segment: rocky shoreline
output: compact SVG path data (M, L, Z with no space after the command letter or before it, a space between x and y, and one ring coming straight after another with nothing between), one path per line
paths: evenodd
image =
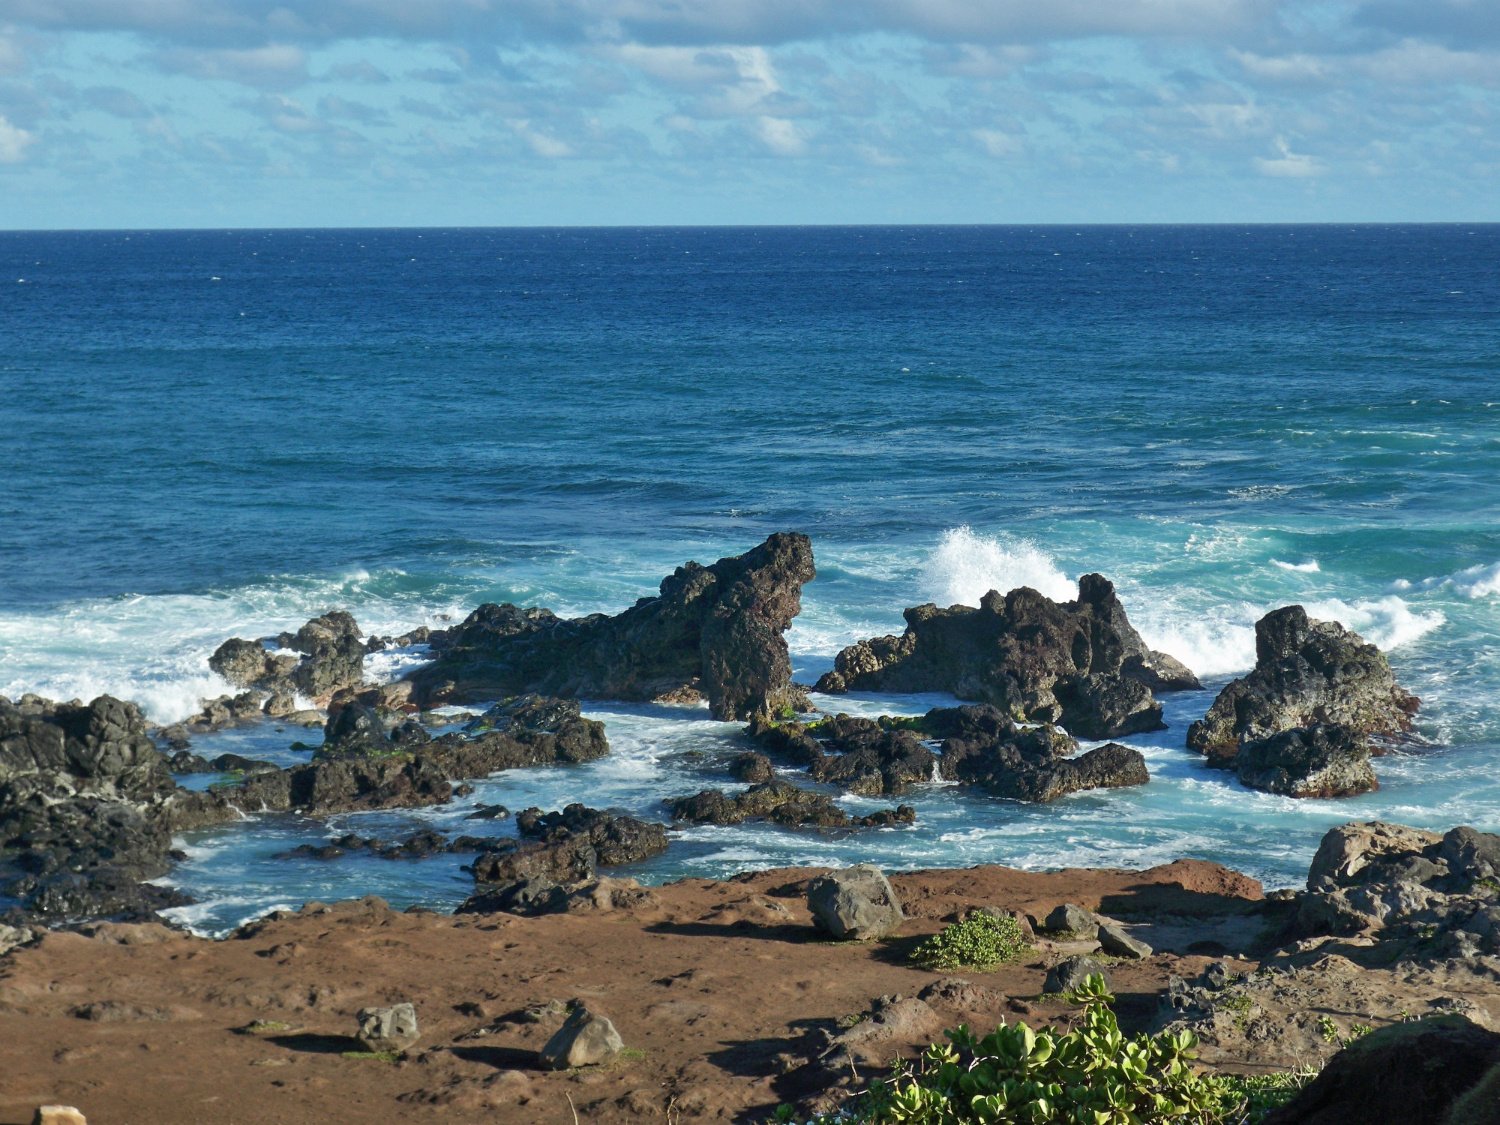
M367 954L372 932L393 928L403 948L447 942L471 958L474 933L548 933L574 955L585 941L671 935L688 977L716 963L718 945L760 930L758 960L777 942L818 949L799 912L817 904L817 877L789 872L648 888L606 872L670 849L676 825L765 823L804 831L845 833L912 823L918 813L897 799L935 781L1023 803L1151 783L1143 755L1111 739L1164 727L1158 693L1200 687L1190 669L1144 644L1107 578L1086 574L1073 601L1058 603L1026 588L986 595L979 607L909 608L906 633L846 647L815 690L943 691L973 701L911 717L859 717L811 711L805 689L793 683L784 634L815 571L807 537L783 532L741 556L682 567L622 615L561 619L542 609L484 605L452 629L366 639L349 613L333 610L278 638L225 641L209 662L240 693L207 702L193 721L155 730L130 702L0 701L0 1018L76 1018L175 1024L177 1007L109 997L81 1001L62 1015L31 997L32 971L62 950L151 959L159 946L191 960L234 959L240 943L277 935L234 1004L201 992L181 998L181 1010L262 1005L262 1021L284 1008L310 1021L332 1011L313 983L304 994L255 991L298 960L326 914ZM1500 976L1500 839L1462 827L1443 835L1375 823L1331 831L1314 859L1306 891L1262 896L1258 885L1225 869L1189 861L1141 874L1070 871L1047 877L994 868L891 876L902 903L875 928L898 946L938 920L989 909L1035 936L1033 973L1075 981L1100 966L1153 996L1121 1014L1139 1026L1194 1031L1212 1064L1288 1067L1328 1025L1304 1017L1338 993L1361 997L1360 1023L1403 1020L1386 1000L1421 995L1424 1008L1488 1022L1488 982ZM218 946L170 932L155 912L186 901L167 886L175 833L274 811L312 816L447 804L502 770L592 762L610 754L606 726L581 714L578 697L706 702L715 718L745 720L745 749L729 767L745 788L662 794L659 821L582 805L517 812L514 837L424 831L396 841L345 835L286 853L287 861L337 862L352 852L396 860L447 852L470 854L474 892L451 919L370 902L255 922ZM1353 632L1288 605L1257 622L1257 666L1228 686L1186 733L1186 747L1249 787L1295 798L1363 793L1378 785L1369 760L1409 734L1418 701L1397 684L1383 655ZM954 1015L1067 1017L1047 1007L1048 984L1021 977L1001 988L933 980L914 988L900 959L869 954L861 980L890 975L906 999L872 991L848 1015L862 1031L792 1045L753 1066L675 1049L668 1103L637 1090L589 1100L597 1120L628 1120L648 1103L687 1119L744 1115L772 1092L810 1112L833 1105L894 1055L916 1051ZM525 1108L563 1086L533 1076L517 1045L476 1085L459 1042L503 1034L529 1045L552 1018L497 1018L493 992L451 1006L492 1020L396 1064L427 1084L382 1083L400 1105ZM291 766L227 754L206 762L191 749L200 733L267 718L324 728L322 742ZM385 646L426 644L432 661L392 684L364 680L364 656ZM393 988L335 984L340 971L318 962L334 995L395 1002ZM607 1041L593 1004L576 1003L575 1032ZM855 816L833 801L838 791L893 803ZM684 1092L701 1071L721 1090L695 1110ZM495 700L484 712L433 714L434 705ZM197 771L221 775L206 791L174 780ZM781 1012L743 1017L759 1037ZM407 1014L369 1016L389 1036ZM1170 898L1173 912L1141 907L1139 896ZM598 967L594 988L612 996L617 983ZM504 820L510 811L491 805L469 819ZM1066 906L1073 921L1062 934L1049 916ZM852 1061L848 1077L826 1060L841 1051ZM947 897L946 914L911 904ZM517 1008L558 999L515 994Z

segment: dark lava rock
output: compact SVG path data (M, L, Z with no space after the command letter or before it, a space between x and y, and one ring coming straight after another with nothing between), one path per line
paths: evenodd
M1348 726L1317 724L1310 727L1283 731L1267 738L1244 742L1234 760L1234 767L1240 781L1248 787L1286 796L1320 798L1349 796L1376 790L1378 783L1370 763L1370 748L1366 739Z
M403 721L389 736L379 715L362 705L349 705L331 716L325 729L325 742L310 763L249 776L242 783L205 794L179 795L181 825L203 823L225 818L225 810L296 810L315 813L431 805L448 802L455 794L453 779L484 777L504 769L595 760L609 752L602 723L581 717L576 701L525 696L498 706L486 714L487 724L471 733L452 733L428 740L412 735Z
M295 692L316 699L328 699L336 690L361 683L365 650L355 619L346 611L334 611L309 620L294 634L283 634L277 639L281 650L268 650L262 642L233 638L225 642L209 657L210 668L237 687L264 690L279 698Z
M737 780L748 783L768 782L774 779L775 774L772 762L766 755L754 752L748 752L736 756L729 764L729 773Z
M666 851L669 841L665 826L583 806L575 802L559 812L542 813L540 809L528 809L517 815L516 825L524 840L516 844L504 840L496 850L481 856L472 868L477 883L508 884L531 879L561 884L588 880L598 867L640 862Z
M841 829L915 823L916 814L912 807L904 805L865 816L853 817L836 805L830 797L801 789L785 781L770 781L755 785L737 795L729 796L721 790L709 789L692 796L671 799L666 802L673 820L684 820L699 824L734 825L750 820L768 820L784 826L812 826Z
M1099 574L1081 577L1077 601L1058 603L1029 588L987 593L978 607L922 605L905 611L906 633L863 641L840 652L834 670L818 681L817 690L834 693L856 690L896 692L947 691L961 698L993 704L1008 714L1034 721L1057 723L1081 737L1106 738L1162 728L1161 710L1151 691L1199 687L1197 679L1179 661L1149 650L1129 622L1110 582Z
M0 893L18 899L22 912L44 920L78 920L101 917L148 917L155 908L184 902L181 896L139 883L169 870L171 830L165 812L175 787L165 761L150 738L138 707L104 695L89 704L51 702L32 695L15 702L0 696Z
M1070 992L1083 984L1088 976L1096 974L1104 977L1107 985L1108 975L1103 964L1087 956L1077 955L1066 958L1050 969L1044 982L1043 994L1054 994Z
M1500 1059L1500 1034L1486 1030L1459 1015L1445 1015L1382 1027L1345 1046L1292 1101L1265 1119L1265 1125L1369 1125L1376 1122L1443 1122L1451 1106L1476 1085Z
M694 689L708 699L713 716L724 719L768 717L803 703L802 694L791 685L789 656L782 634L799 611L801 586L815 576L811 545L804 534L778 533L744 555L722 559L709 567L690 562L662 581L658 597L644 598L619 615L562 619L545 609L486 604L433 643L439 657L410 676L418 703L461 702L520 692L607 699L649 700Z
M1204 718L1189 726L1187 746L1208 756L1210 764L1232 769L1243 744L1297 728L1329 723L1349 728L1357 736L1393 736L1409 731L1419 700L1398 686L1384 656L1378 649L1338 623L1311 620L1301 606L1291 605L1269 613L1256 624L1257 663L1251 673L1226 685Z
M1048 725L1024 728L991 704L933 709L919 719L867 719L838 715L812 724L752 722L746 732L767 751L805 766L810 776L864 795L898 794L938 778L984 789L995 796L1042 803L1082 789L1119 787L1146 783L1150 779L1142 756L1134 749L1111 743L1072 758L1078 744L1062 730ZM942 739L938 754L925 742Z

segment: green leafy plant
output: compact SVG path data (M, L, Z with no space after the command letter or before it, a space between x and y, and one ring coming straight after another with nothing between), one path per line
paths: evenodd
M976 913L959 922L950 924L937 934L925 939L912 950L909 959L914 965L927 969L946 970L963 968L986 969L1016 959L1028 946L1027 936L1013 917Z
M1252 1102L1247 1082L1202 1075L1192 1068L1197 1040L1189 1030L1128 1037L1121 1032L1111 1006L1114 999L1102 977L1095 974L1068 996L1084 1008L1081 1025L1070 1032L1035 1031L1023 1023L1002 1026L980 1038L963 1025L946 1033L947 1043L931 1045L918 1061L897 1063L889 1079L878 1082L834 1115L817 1120L820 1125L957 1125L1019 1122L1031 1125L1149 1125L1170 1122L1222 1125L1243 1121Z

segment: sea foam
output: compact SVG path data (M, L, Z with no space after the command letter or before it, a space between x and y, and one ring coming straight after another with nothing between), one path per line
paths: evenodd
M1468 598L1475 599L1500 595L1500 562L1472 566L1445 576L1433 577L1414 583L1404 579L1393 582L1393 588L1400 591L1418 590L1451 589Z
M966 525L945 531L939 545L927 561L923 573L924 592L941 605L963 604L977 606L985 593L994 589L1004 594L1017 587L1028 586L1055 600L1066 601L1077 597L1076 583L1063 572L1051 555L1031 540L1017 537L980 535Z

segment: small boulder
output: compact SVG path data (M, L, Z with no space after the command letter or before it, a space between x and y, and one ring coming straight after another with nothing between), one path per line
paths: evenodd
M600 1064L614 1057L624 1048L623 1040L608 1017L592 1012L581 1003L576 1005L562 1027L548 1040L539 1053L540 1061L548 1068L558 1070Z
M1043 924L1045 929L1052 933L1065 933L1075 935L1082 939L1091 939L1097 935L1099 928L1099 921L1092 913L1074 904L1062 904L1053 909L1046 917Z
M408 1002L385 1008L362 1008L357 1014L359 1028L356 1038L371 1052L404 1051L415 1043L420 1035L414 1006Z
M870 864L860 864L815 878L808 885L807 900L816 928L837 940L872 940L887 936L895 931L905 919L900 903L888 880L878 868Z
M1457 1099L1477 1084L1500 1057L1500 1035L1482 1028L1460 1015L1444 1015L1383 1027L1354 1041L1334 1056L1318 1076L1291 1101L1266 1119L1266 1125L1361 1125L1381 1121L1439 1122Z
M1153 954L1152 946L1132 936L1122 926L1112 922L1100 922L1098 929L1098 937L1103 953L1124 958L1144 960Z
M32 1125L87 1125L86 1116L75 1107L58 1105L46 1105L38 1107L32 1120Z
M1089 975L1097 974L1105 978L1107 984L1108 978L1103 965L1092 958L1084 956L1072 956L1052 967L1049 971L1043 986L1043 994L1057 994L1069 992L1080 986Z

